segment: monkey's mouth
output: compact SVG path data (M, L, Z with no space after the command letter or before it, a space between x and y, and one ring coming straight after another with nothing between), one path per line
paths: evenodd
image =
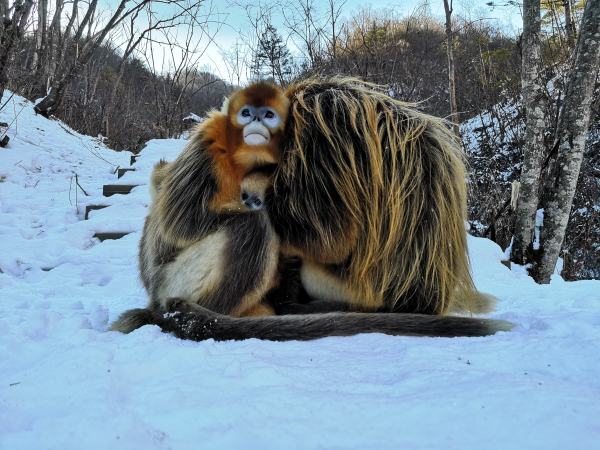
M256 133L252 133L244 137L244 141L245 141L247 145L255 146L259 146L268 144L269 141L270 140L261 134Z
M250 146L264 146L268 144L270 140L270 133L267 127L266 127L261 123L257 121L253 121L244 128L243 134L245 143Z

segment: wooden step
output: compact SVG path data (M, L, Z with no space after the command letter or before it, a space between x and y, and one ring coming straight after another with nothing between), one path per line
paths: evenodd
M138 185L104 185L103 188L103 194L106 198L107 197L117 194L129 194L133 188L137 186Z
M130 165L133 165L136 161L139 156L140 155L132 155L130 158Z
M105 240L117 240L131 233L132 232L104 232L102 233L96 233L93 237L97 238L102 242Z
M110 205L87 205L86 208L85 216L85 220L88 220L90 211L95 210L99 210L107 207Z
M118 169L118 178L121 178L126 172L131 171L135 171L135 169L133 168L124 168L122 169Z
M509 260L501 260L500 262L504 265L509 269L511 269L511 261Z

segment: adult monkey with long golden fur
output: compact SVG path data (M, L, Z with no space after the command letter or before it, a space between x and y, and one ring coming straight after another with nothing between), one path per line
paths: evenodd
M128 333L145 324L154 323L167 312L166 303L170 298L178 298L233 317L274 314L273 307L264 301L267 293L278 284L279 243L261 203L273 169L279 163L284 127L289 108L289 101L275 85L260 83L234 93L221 111L213 111L195 132L182 154L171 163L162 161L153 169L150 185L152 200L140 243L139 262L141 279L150 299L146 308L126 311L109 329Z
M181 299L173 298L165 303L170 314L155 319L162 328L188 340L257 338L277 340L303 340L335 335L350 335L365 332L380 332L393 335L482 336L513 328L509 322L445 315L455 310L465 310L477 313L493 310L491 296L477 293L471 281L464 224L466 205L466 174L459 146L442 121L420 113L385 95L358 86L356 82L341 80L309 80L289 87L285 93L291 104L282 156L272 185L267 191L265 201L271 222L280 239L284 256L300 256L302 284L314 301L306 303L279 304L275 311L302 315L240 318L228 317Z

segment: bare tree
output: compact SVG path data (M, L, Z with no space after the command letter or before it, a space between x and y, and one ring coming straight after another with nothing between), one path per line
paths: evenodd
M456 97L455 69L453 49L453 42L455 37L452 31L452 0L444 0L445 17L446 21L445 23L446 41L448 64L449 90L450 99L450 119L453 124L453 130L456 136L460 137L458 114L457 108Z
M229 82L234 85L240 86L245 71L249 64L248 57L248 53L246 50L246 45L237 40L229 50L222 50L220 54L225 64L225 67L228 73Z
M160 138L179 137L183 131L183 120L190 112L187 108L186 100L190 99L209 86L217 83L224 85L222 80L214 76L207 79L197 69L200 59L207 49L197 35L197 29L194 23L188 23L185 28L185 36L181 36L181 29L178 37L174 36L169 28L159 29L162 44L160 49L154 47L153 42L157 40L152 29L142 53L146 59L146 63L152 70L152 78L149 82L151 89L154 122L153 126ZM156 54L158 50L162 50L162 57ZM229 92L225 92L220 96L220 100ZM205 29L201 28L201 33L206 33Z
M555 267L562 245L580 170L590 121L595 83L600 66L600 2L587 0L570 69L565 90L565 98L562 106L555 147L557 152L552 171L549 176L553 187L544 199L544 224L540 232L541 261L534 265L533 275L537 282L548 283Z
M39 60L40 62L40 56L46 43L46 37L47 33L46 29L47 25L47 20L48 0L38 0L37 8L38 10L38 19L36 33L36 44L35 51L33 56L32 65L32 70L33 72L37 71Z
M545 148L544 141L546 103L541 75L542 54L541 49L541 31L540 0L524 0L522 47L522 90L523 104L526 115L526 130L524 159L522 165L520 181L521 185L516 212L516 220L514 238L511 255L511 260L519 264L525 264L530 261L532 254L536 214L539 202L539 191L542 160Z
M130 0L120 0L116 9L106 22L98 31L94 31L93 26L98 22L94 19L96 12L98 0L91 0L83 17L76 26L76 18L79 13L79 0L74 0L71 16L64 33L57 33L58 42L53 43L51 47L59 49L56 55L57 67L55 74L51 73L50 91L35 108L36 112L46 115L56 112L62 105L68 86L82 70L111 31L129 17L138 16L139 12L151 6L154 0L141 0L137 3ZM156 3L173 5L184 9L189 7L186 0L169 0ZM63 5L62 0L57 0L57 10L55 14L55 19ZM57 23L60 28L60 15ZM73 37L67 40L71 33L73 33ZM52 56L49 60L55 60Z
M565 22L565 29L567 37L567 43L569 48L572 48L574 44L574 37L571 13L570 0L564 0L563 2Z
M8 0L0 0L0 101L8 83L8 73L9 67L14 59L16 50L22 38L33 4L33 0L15 0L9 7Z
M343 6L346 4L347 0L328 0L327 17L327 21L331 29L329 35L325 35L328 40L335 71L337 72L337 52L339 35L341 31L339 25Z
M251 77L260 78L263 74L263 67L262 62L266 58L260 54L265 52L263 47L267 40L268 31L273 28L272 23L272 16L276 12L279 5L278 0L260 0L256 2L248 0L242 0L232 2L237 6L244 9L249 23L249 27L239 33L242 40L250 52L248 64Z
M320 10L315 0L302 0L283 3L280 7L284 20L285 27L289 30L291 39L305 56L306 61L306 65L314 69L318 69L323 61L326 41L324 37L325 24Z
M122 58L120 62L116 78L113 83L112 89L109 101L104 109L102 119L102 133L106 138L110 137L109 119L112 112L112 106L115 101L119 85L124 74L127 62L134 51L143 40L153 31L166 30L186 23L200 15L199 10L201 2L194 4L184 5L177 11L167 17L157 18L155 13L148 9L146 10L148 23L141 31L137 30L138 17L141 11L137 10L131 14L127 26L123 25L123 32L127 38Z

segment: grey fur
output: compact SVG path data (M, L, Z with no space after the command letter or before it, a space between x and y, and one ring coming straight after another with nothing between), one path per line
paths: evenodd
M178 299L172 299L167 302L167 313L155 318L157 324L166 332L172 332L181 339L200 341L208 339L220 340L241 340L253 338L276 341L309 340L332 336L348 336L364 333L379 333L398 336L471 337L492 335L499 331L510 331L515 325L506 321L450 316L436 316L420 314L368 313L331 313L308 315L236 318L218 314L194 304Z

